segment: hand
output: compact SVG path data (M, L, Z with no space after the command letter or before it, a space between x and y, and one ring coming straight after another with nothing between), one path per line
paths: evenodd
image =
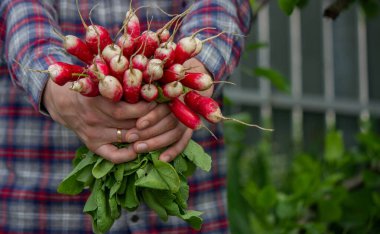
M140 153L147 152L163 148L169 146L160 156L160 160L170 162L184 150L192 136L193 130L188 128L178 121L166 104L160 104L146 115L137 120L136 127L127 132L126 140L132 139L134 143L133 146L136 152ZM187 67L193 67L188 71L197 72L208 73L203 64L193 57L184 64ZM211 96L212 94L213 88L211 88L203 93L203 95Z
M69 90L68 86L58 86L50 80L47 83L43 96L43 102L51 117L56 121L73 130L88 148L95 153L114 163L119 163L129 161L135 159L137 155L133 147L129 147L121 149L116 148L111 142L118 142L116 131L118 129L131 129L135 127L137 119L148 114L153 109L158 105L152 101L152 103L140 102L136 104L130 104L123 102L114 103L102 97L85 97L73 91ZM152 137L148 133L146 137Z

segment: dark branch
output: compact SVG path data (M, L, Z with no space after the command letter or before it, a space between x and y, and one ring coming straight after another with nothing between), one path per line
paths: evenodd
M324 16L332 19L335 20L343 10L347 8L350 4L354 2L354 0L337 0L330 5L324 10Z

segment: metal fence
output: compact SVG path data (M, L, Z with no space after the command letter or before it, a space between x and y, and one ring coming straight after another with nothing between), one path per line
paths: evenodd
M268 43L268 47L262 48L254 52L245 55L234 75L234 79L238 85L225 87L225 95L232 100L235 107L229 110L233 112L244 110L251 113L255 122L262 123L262 119L270 119L275 130L273 134L274 144L274 151L278 154L286 154L297 146L310 152L317 152L323 149L323 138L327 128L332 125L343 131L346 144L351 145L355 143L355 135L360 127L360 119L380 120L380 17L368 20L363 15L358 7L354 7L344 12L334 21L322 17L323 10L330 1L310 1L307 7L300 11L296 10L290 18L278 9L277 1L273 1L260 12L252 28L248 43L256 43L261 42ZM287 77L291 90L287 93L280 92L272 87L270 81L254 76L252 69L259 66L276 69ZM260 131L250 130L249 135L250 143L254 143L260 136Z

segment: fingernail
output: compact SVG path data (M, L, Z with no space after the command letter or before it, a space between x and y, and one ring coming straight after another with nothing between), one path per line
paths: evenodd
M169 162L171 160L171 156L169 155L162 155L161 157L160 155L160 160L165 162Z
M148 148L147 144L145 143L140 143L138 144L137 144L136 148L138 152L143 152L147 150Z
M139 137L138 136L137 134L132 134L128 137L127 141L130 143L137 141Z
M140 125L140 129L143 129L149 126L149 121L143 121Z

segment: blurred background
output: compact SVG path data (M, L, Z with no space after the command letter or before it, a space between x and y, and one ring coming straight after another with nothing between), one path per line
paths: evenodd
M232 233L380 233L380 90L380 36L380 0L251 0L254 19L244 54L233 78L237 85L225 86L226 113L240 119L274 129L274 132L267 132L233 123L225 123L229 164L228 186L229 210Z

